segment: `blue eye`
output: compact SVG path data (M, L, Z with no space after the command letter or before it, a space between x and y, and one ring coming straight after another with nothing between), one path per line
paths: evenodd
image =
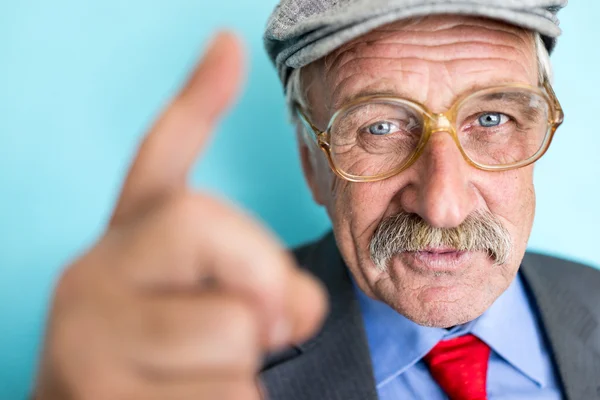
M478 118L478 122L480 126L485 127L495 127L503 124L507 122L509 118L505 114L499 113L484 113Z
M370 134L382 136L380 135L386 135L398 131L398 127L391 123L386 121L381 121L369 126L368 130Z

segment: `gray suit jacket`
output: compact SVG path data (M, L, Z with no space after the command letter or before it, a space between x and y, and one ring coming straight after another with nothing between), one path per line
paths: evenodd
M320 240L293 251L299 264L311 272L326 285L330 298L330 311L322 329L315 337L304 343L267 357L261 378L271 400L376 400L377 396L368 346L358 303L346 268L338 251L333 235L330 233ZM569 400L600 400L600 272L583 265L546 256L527 253L523 261L520 270L536 304L552 352L565 397Z

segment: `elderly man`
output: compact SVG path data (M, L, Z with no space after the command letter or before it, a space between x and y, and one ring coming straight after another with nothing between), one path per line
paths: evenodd
M563 0L371 1L283 0L270 20L265 43L282 79L297 126L299 147L305 175L316 202L327 208L334 232L294 252L295 261L257 224L231 206L185 187L186 175L210 128L232 97L240 77L240 47L230 34L218 36L197 70L148 135L129 174L108 229L95 246L65 271L57 288L34 398L41 399L258 399L265 391L271 399L293 400L436 399L555 399L588 400L600 397L600 273L585 266L525 252L534 214L533 164L545 153L564 115L550 84L549 54L559 33L555 16Z

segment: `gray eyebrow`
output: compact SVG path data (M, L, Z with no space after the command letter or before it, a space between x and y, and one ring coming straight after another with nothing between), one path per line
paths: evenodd
M483 100L490 101L505 100L509 100L513 101L522 107L523 110L525 110L526 116L533 119L539 117L542 113L540 107L533 107L531 104L531 96L520 93L512 92L499 92L497 93L490 93L483 96Z

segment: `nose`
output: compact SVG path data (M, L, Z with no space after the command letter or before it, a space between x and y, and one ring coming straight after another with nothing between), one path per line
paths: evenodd
M461 224L469 214L475 210L477 201L474 188L468 175L475 169L466 162L450 134L446 131L439 131L433 133L420 158L411 168L415 173L409 192L405 194L407 203L403 205L405 210L419 215L433 227L444 228L452 228Z

